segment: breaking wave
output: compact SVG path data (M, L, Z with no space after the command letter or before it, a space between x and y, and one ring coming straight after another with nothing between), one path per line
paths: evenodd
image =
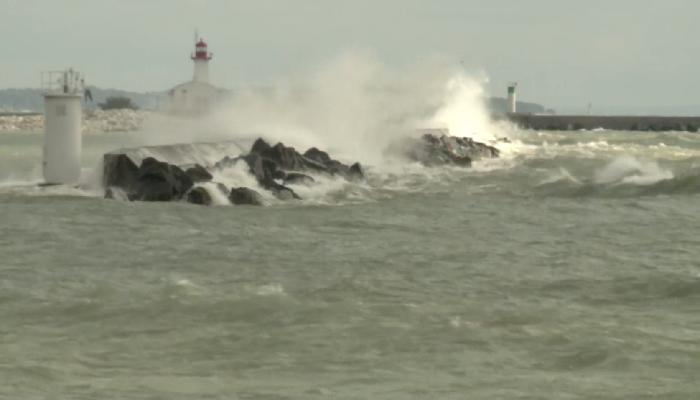
M664 168L655 161L641 161L633 156L625 155L616 159L594 172L592 176L582 176L576 177L564 168L539 183L536 187L536 194L557 197L590 197L621 198L647 196L700 194L700 168L686 168L681 172L675 173L670 169Z

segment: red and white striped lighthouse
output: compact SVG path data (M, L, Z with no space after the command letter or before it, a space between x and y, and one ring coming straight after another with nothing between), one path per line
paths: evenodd
M208 64L211 59L213 55L208 50L207 43L200 38L195 47L195 53L190 57L194 62L194 75L193 80L198 82L209 83L209 73Z

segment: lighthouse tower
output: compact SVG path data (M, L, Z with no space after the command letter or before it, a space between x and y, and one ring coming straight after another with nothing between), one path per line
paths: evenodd
M208 64L212 57L212 53L208 52L207 44L201 39L196 43L195 48L195 53L191 57L194 62L194 75L193 80L199 82L205 83L209 83L209 68Z
M508 113L512 114L516 113L516 91L517 83L515 82L511 82L513 83L508 84L508 95L507 99L508 107Z
M81 158L82 136L81 126L82 120L82 101L84 93L84 75L71 69L67 71L42 72L42 91L45 106L43 164L43 174L46 185L61 184L73 184L78 182L81 174Z
M184 116L200 116L206 114L219 103L219 90L210 83L209 68L209 62L212 58L212 53L208 52L208 45L195 33L195 52L191 54L191 58L194 62L194 71L193 78L189 81L175 86L169 91L166 99L158 104L157 108L159 112L171 115Z

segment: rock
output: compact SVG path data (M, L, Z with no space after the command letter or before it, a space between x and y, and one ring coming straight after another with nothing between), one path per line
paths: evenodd
M259 154L264 151L268 150L272 147L263 139L258 137L254 143L249 152L249 153L254 154Z
M192 167L188 168L185 172L190 179L195 183L209 182L214 178L205 168L198 164L196 164Z
M292 172L286 174L283 183L285 185L293 185L297 184L308 185L315 183L315 180L311 177L302 173Z
M229 198L230 202L235 205L254 205L259 206L263 205L262 198L259 193L254 190L244 187L231 188Z
M273 161L281 171L294 171L301 172L309 170L314 170L320 172L327 172L323 165L306 158L298 152L292 147L288 147L281 143L277 143L275 146L271 146L260 137L253 145L249 153L251 155L257 155L265 159Z
M357 162L352 165L349 168L348 172L350 177L357 179L364 179L365 177L363 170L360 163L358 162Z
M292 189L285 186L272 181L264 186L265 189L272 192L275 197L281 200L288 200L295 199L299 200L301 199Z
M217 165L231 165L240 160L245 161L249 167L249 172L254 175L259 184L264 188L272 192L275 197L282 199L290 199L288 198L300 199L300 197L291 189L276 182L275 179L284 179L287 174L279 168L278 164L272 160L261 156L258 154L251 153L225 162L223 160L217 163Z
M445 135L438 137L433 134L425 134L418 140L408 140L404 145L403 150L405 155L410 159L421 163L428 166L445 165L453 165L469 167L474 160L486 158L495 158L499 156L499 150L486 144L474 141L468 137L457 137Z
M119 188L125 192L130 193L138 182L139 168L131 158L124 154L105 154L103 157L103 187L107 188L114 187Z
M313 184L315 180L305 173L312 172L333 175L337 174L349 179L364 179L364 173L359 162L349 166L331 158L327 153L314 147L308 150L302 155L293 148L280 143L272 146L262 138L258 138L253 144L248 154L232 158L226 157L215 164L215 168L220 169L233 166L242 160L247 164L249 171L263 188L271 192L276 197L283 200L300 198L293 190L285 185L290 184ZM277 183L280 179L284 184Z
M196 187L187 192L186 198L187 202L198 205L203 205L208 206L212 205L212 198L209 192L203 187Z
M179 200L194 186L194 182L177 166L156 160L155 158L151 157L144 159L139 169L139 178L134 190L129 197L130 200L147 201L168 201Z
M314 147L309 149L304 153L303 157L325 167L331 175L336 175L338 174L343 176L347 179L364 179L364 174L359 163L355 163L350 167L338 161L333 159L325 152Z
M307 158L317 162L323 165L329 164L332 160L329 155L325 152L320 150L315 147L311 147L302 155Z

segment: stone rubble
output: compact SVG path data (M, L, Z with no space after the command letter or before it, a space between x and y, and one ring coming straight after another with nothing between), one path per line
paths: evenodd
M94 110L83 110L82 131L86 133L117 132L128 132L140 130L152 113L151 111L122 109L123 110L105 110L98 109ZM18 115L4 116L0 115L0 132L42 132L44 128L44 115L30 115L24 116Z

